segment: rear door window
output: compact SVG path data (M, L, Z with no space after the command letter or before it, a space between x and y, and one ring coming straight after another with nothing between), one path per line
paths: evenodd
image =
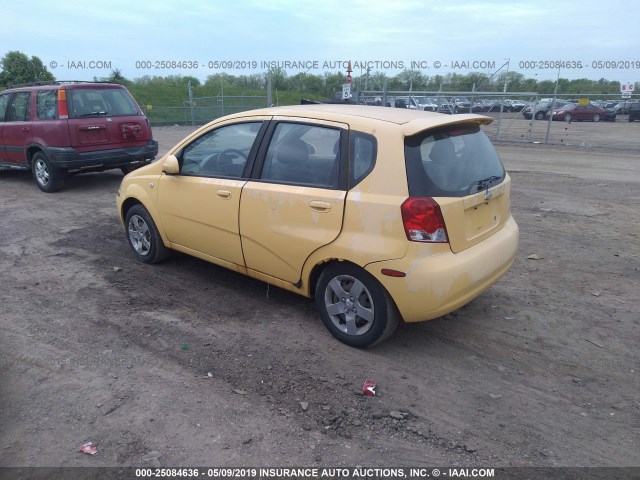
M340 161L341 156L340 149L341 131L336 128L304 124L282 122L277 124L270 144L266 154L261 176L261 180L279 183L286 183L332 189L338 188Z
M504 166L490 141L477 125L459 125L442 129L426 131L405 139L405 158L410 196L450 196L459 197L472 194L497 183L501 183L505 176Z
M29 120L30 110L30 92L20 92L15 94L11 102L8 107L8 112L6 116L6 121L25 121Z

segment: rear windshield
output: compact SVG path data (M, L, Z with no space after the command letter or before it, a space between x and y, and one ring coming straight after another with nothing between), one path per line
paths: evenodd
M410 196L452 196L459 197L469 195L501 182L506 175L500 158L485 133L476 125L458 125L442 129L425 131L405 139L405 158Z
M116 88L84 89L69 89L68 94L70 98L69 107L69 114L70 118L76 118L96 116L128 116L141 115L141 113L127 90Z

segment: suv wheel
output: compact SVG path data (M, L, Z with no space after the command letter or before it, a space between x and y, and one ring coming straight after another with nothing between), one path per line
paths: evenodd
M134 253L139 260L145 263L157 263L167 258L170 252L163 242L160 234L154 222L146 208L138 204L131 207L127 212L125 223L128 242Z
M369 273L351 264L341 262L331 264L324 269L318 281L315 291L315 301L323 322L332 335L345 344L359 348L366 348L384 340L394 332L399 323L399 315L394 303L380 283Z
M39 188L44 192L51 193L62 189L66 175L64 171L53 166L47 158L42 152L37 152L32 159L32 174Z
M535 113L535 118L536 120L540 120L544 119L545 115L545 113L541 111Z

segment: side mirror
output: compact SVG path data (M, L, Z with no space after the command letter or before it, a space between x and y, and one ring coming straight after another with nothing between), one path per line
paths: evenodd
M165 174L170 175L175 175L179 173L180 169L179 164L177 158L173 155L168 155L163 161L162 170Z

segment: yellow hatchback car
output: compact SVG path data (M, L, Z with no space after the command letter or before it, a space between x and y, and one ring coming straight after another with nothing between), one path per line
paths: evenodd
M513 263L520 235L510 210L510 180L493 146L480 127L493 119L475 114L452 115L384 107L324 104L269 108L238 113L215 120L184 139L163 158L126 176L117 195L117 206L130 246L139 260L150 264L164 259L172 248L314 299L324 324L338 340L355 347L368 347L391 335L400 321L419 322L442 316L469 302L498 280Z

